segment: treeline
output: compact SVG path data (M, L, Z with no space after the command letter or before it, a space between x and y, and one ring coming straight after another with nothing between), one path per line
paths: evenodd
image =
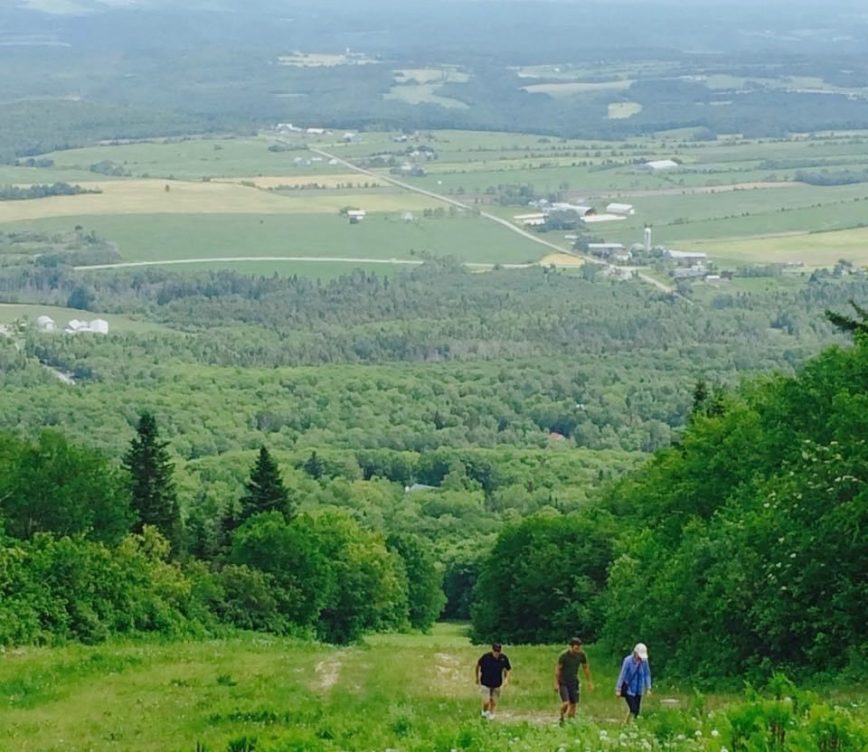
M35 443L0 435L0 644L49 643L72 639L95 643L113 635L153 631L171 635L212 633L230 627L312 636L339 644L357 639L367 630L428 628L438 616L445 600L430 544L418 536L394 534L387 537L337 512L299 515L267 450L263 449L250 471L245 494L219 515L217 547L204 557L195 525L183 522L170 459L152 416L144 413L119 469L93 450L71 443L57 433L43 433Z
M25 187L14 185L0 185L0 201L10 201L38 199L53 196L65 196L101 193L101 189L89 189L83 188L79 185L74 185L64 182L56 182L52 184L36 184Z
M846 185L865 182L868 182L868 169L859 170L845 169L832 170L828 169L813 171L800 170L795 173L794 180L811 185L824 186Z
M476 638L527 642L548 641L571 626L620 650L638 640L654 645L657 668L690 677L767 673L780 665L817 672L864 668L868 560L863 531L868 521L868 332L863 318L846 320L858 339L853 347L829 349L791 377L770 377L725 394L711 395L702 383L697 385L690 422L682 438L671 447L659 451L646 466L609 486L587 509L567 518L533 518L502 532L489 558L484 560L474 592L473 621Z

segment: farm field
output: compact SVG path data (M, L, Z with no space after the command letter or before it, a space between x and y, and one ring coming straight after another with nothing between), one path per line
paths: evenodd
M487 647L470 645L460 625L437 625L431 635L382 635L369 637L362 645L341 649L282 638L253 636L185 643L129 642L92 647L28 648L11 651L0 665L0 722L5 730L0 749L27 752L118 748L138 752L190 749L325 750L492 750L507 747L534 751L561 748L603 749L620 738L620 748L641 749L655 738L651 730L691 705L691 690L660 683L645 705L639 725L623 731L623 702L612 693L619 660L588 647L595 687L584 687L578 721L558 728L556 698L551 687L554 662L562 646L504 646L515 669L493 722L480 719L478 693L473 681L474 663ZM715 695L704 698L705 712L719 711L738 699L736 695ZM702 713L687 721L710 737L720 722ZM834 691L825 699L846 704L852 699Z
M432 198L392 191L367 194L348 191L309 190L280 193L252 188L235 183L211 182L188 182L153 180L125 180L102 183L81 183L82 188L102 191L72 196L51 196L43 199L24 201L8 201L0 203L0 223L39 219L54 216L119 215L142 214L299 214L324 213L337 214L343 206L364 206L370 211L394 212L419 211L440 206L440 202Z
M862 266L868 265L868 227L831 232L820 232L736 239L725 241L701 241L696 243L695 247L723 260L744 263L804 263L807 267L818 266L833 266L838 260L843 259Z
M849 171L860 175L865 163L862 132L773 139L744 139L734 136L698 142L685 130L616 142L561 139L529 134L434 131L398 138L390 132L365 132L346 139L343 133L288 133L241 138L194 139L110 145L50 153L51 168L3 167L9 180L45 174L103 192L0 203L0 229L57 229L79 224L116 244L125 262L201 259L214 268L223 257L236 270L244 257L257 258L244 268L333 277L342 261L282 261L263 257L318 257L326 259L418 260L426 253L482 264L530 262L548 254L545 248L480 216L455 216L444 201L394 185L391 168L369 166L370 157L391 158L393 165L416 161L428 174L398 177L404 183L510 220L528 209L517 195L547 197L593 206L602 212L610 201L631 203L636 213L621 221L593 223L590 231L605 242L640 242L645 224L653 226L655 243L684 250L704 250L720 263L799 261L809 267L830 265L842 257L861 265L868 257L858 229L865 221L863 202L868 199L868 182L823 186L797 182L802 171ZM436 86L460 72L424 68L400 70L399 86ZM676 159L683 165L672 171L639 172L635 166L651 159ZM364 208L369 216L353 227L338 212L348 207ZM310 146L370 170L366 175L309 150ZM95 175L89 167L102 163L118 168L120 175ZM562 233L544 238L568 247ZM833 233L819 242L813 235L819 231Z
M541 248L502 227L473 216L448 216L404 221L399 214L372 214L359 224L351 225L335 211L327 214L154 214L82 216L74 220L103 237L112 238L124 261L152 261L221 257L303 256L421 260L426 252L440 256L452 255L463 261L486 263L522 263L539 258ZM29 228L45 231L69 229L71 219L54 217L36 222L11 224L7 228ZM298 273L303 273L305 266L298 264Z

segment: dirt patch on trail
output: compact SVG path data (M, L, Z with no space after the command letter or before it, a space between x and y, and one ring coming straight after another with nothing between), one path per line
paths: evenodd
M321 692L328 692L338 683L343 665L342 658L338 657L330 660L324 660L317 663L315 669L315 677L312 688Z
M468 688L473 687L473 667L465 665L458 657L445 653L434 653L434 661L435 677L434 682L437 693L452 694L462 691L469 692Z

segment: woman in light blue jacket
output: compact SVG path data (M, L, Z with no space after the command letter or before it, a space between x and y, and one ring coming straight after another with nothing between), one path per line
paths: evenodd
M632 652L624 658L620 672L615 687L616 696L624 697L629 709L626 721L639 716L642 695L651 692L651 676L648 661L648 653L647 646L643 643L637 643Z

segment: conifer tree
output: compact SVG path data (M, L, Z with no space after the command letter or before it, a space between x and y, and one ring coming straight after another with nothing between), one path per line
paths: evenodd
M241 522L256 514L273 511L281 512L288 519L292 517L294 511L290 507L289 494L283 482L277 465L265 446L261 446L258 457L251 470L250 477L245 483L247 494L241 498Z
M868 309L863 308L857 304L854 300L849 300L850 304L856 313L856 317L849 317L827 309L825 312L826 318L840 330L858 335L868 335Z
M303 464L303 468L306 473L313 478L318 480L323 476L325 468L322 461L314 450L309 457Z
M145 525L155 526L171 543L173 554L178 555L182 547L183 534L178 499L173 477L173 466L167 448L168 443L160 440L155 417L150 412L143 412L140 416L136 435L123 459L123 465L129 473L132 505L137 517L133 527L134 532L141 532Z

